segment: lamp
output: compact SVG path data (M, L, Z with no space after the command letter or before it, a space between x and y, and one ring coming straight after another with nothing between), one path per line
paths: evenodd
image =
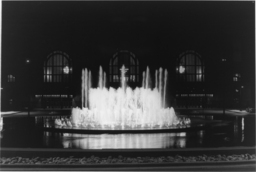
M179 73L184 73L185 71L185 67L181 66L179 68Z
M68 66L65 66L63 69L64 74L68 74L70 70Z

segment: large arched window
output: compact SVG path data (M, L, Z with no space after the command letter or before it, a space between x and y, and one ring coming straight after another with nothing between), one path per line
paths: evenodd
M120 82L121 71L120 70L123 65L124 65L126 69L126 73L125 76L127 81L130 82L139 82L139 64L138 59L136 59L134 54L126 50L121 50L116 53L113 56L110 60L109 69L109 81L112 82Z
M194 51L186 51L181 54L177 60L176 67L176 74L178 81L185 82L202 82L205 80L204 76L204 64L202 60L200 55Z
M72 67L71 60L67 54L61 51L55 51L49 55L48 56L45 62L44 67L44 82L69 82L71 81L72 71Z

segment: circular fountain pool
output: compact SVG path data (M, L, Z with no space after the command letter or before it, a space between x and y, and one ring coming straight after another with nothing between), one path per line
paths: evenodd
M31 117L29 120L25 117L8 117L4 118L3 130L1 132L0 139L2 147L37 148L64 148L87 149L150 149L154 148L163 149L184 148L207 147L225 147L240 146L254 146L255 144L255 132L255 116L238 117L234 116L225 116L217 114L213 116L209 115L199 115L187 114L191 120L190 126L185 128L179 128L150 130L92 130L75 128L71 129L63 126L55 129L54 120L57 118L61 119L69 116L61 116L60 112L57 117L43 112L40 116ZM181 111L176 110L181 114Z

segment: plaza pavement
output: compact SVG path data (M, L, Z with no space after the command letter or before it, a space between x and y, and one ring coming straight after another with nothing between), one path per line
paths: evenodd
M142 171L256 171L256 163L249 162L239 163L233 162L235 163L216 163L194 164L196 163L177 165L167 165L161 164L154 166L150 165L131 165L127 166L123 165L117 166L64 166L46 166L29 166L10 166L6 167L2 166L0 167L1 171L18 171L16 170L25 171L52 171L50 170L57 171L104 171L133 171L137 170ZM223 115L223 109L175 109L176 113L182 115ZM48 116L57 115L55 116L70 115L71 113L71 109L46 109L48 110L40 109L35 109L29 112L31 117L38 116ZM1 113L1 117L28 117L28 111L6 111ZM249 113L243 110L243 111L238 110L234 109L226 109L225 112L226 115L236 116L240 116L255 115L255 113ZM31 150L32 152L36 152L47 151L44 149L40 150ZM13 149L9 150L5 150L9 153L13 151L17 153L17 150ZM232 151L237 150L235 151L241 150L240 146L239 148L232 148L231 147ZM207 151L202 149L198 150L193 149L193 152L203 151ZM18 149L21 151L29 152L28 150L24 149ZM248 148L251 149L255 152L255 147ZM229 148L225 148L224 148L226 152ZM214 151L218 151L208 149L208 151ZM1 151L4 151L3 147ZM72 155L74 152L72 149ZM182 151L188 151L187 149ZM120 151L119 149L115 151ZM53 151L56 153L56 150Z
M197 162L190 162L156 163L131 163L103 164L73 164L57 164L53 165L49 164L48 165L42 164L31 165L27 164L5 165L0 165L1 171L9 170L14 171L18 170L33 171L49 170L60 171L128 171L140 170L147 171L215 171L256 171L256 164L254 160L247 160L245 161L235 161ZM205 154L246 154L244 153L255 154L255 147L222 147L220 148L188 148L179 150L175 149L166 150L158 149L149 149L145 150L141 149L134 149L128 150L120 149L114 150L110 149L100 150L89 150L67 149L56 149L28 148L24 149L16 148L3 148L1 151L3 156L8 155L19 156L24 155L27 157L35 156L44 157L50 157L58 155L58 156L63 157L73 156L76 157L90 157L91 155L98 156L103 156L107 157L110 155L114 157L118 155L131 156L156 156L163 155L161 156L173 155L178 154L182 156L187 156L185 155L193 156Z
M2 165L1 170L2 171L55 171L157 171L196 171L194 172L201 171L238 171L242 172L249 171L255 172L256 166L255 167L255 162L249 162L241 164L239 163L229 163L225 164L219 163L206 164L206 163L197 164L193 163L189 164L182 164L178 166L172 165L166 165L160 164L156 166L142 165L138 166L130 164L131 165L125 165L121 164L117 166L118 165L106 166L99 165L95 166L88 166L69 165L63 166L65 165L60 165L50 166L46 167L46 165L30 166L32 165L23 166L3 167Z

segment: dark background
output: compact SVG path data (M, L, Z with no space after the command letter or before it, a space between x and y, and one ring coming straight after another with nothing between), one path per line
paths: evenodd
M204 85L210 93L218 93L222 91L222 86L227 81L231 82L233 73L241 73L243 85L250 88L248 95L255 99L255 6L254 1L208 1L189 2L165 1L118 2L114 1L110 2L68 1L58 1L54 2L44 1L2 1L2 93L4 99L6 87L16 95L24 96L28 90L35 94L41 94L43 79L43 64L49 54L57 49L67 53L73 61L74 75L72 86L72 94L78 94L80 87L81 68L88 67L96 76L100 65L108 72L108 64L110 59L117 50L128 50L134 53L140 64L140 71L145 70L148 65L152 72L160 67L168 69L170 94L175 94L180 87L175 81L175 64L179 54L187 50L194 50L200 54L204 60L206 73L205 74L206 81ZM7 85L7 74L12 74L16 77L15 86ZM223 67L221 63L222 58L227 59L227 64ZM25 59L31 59L29 71ZM227 79L222 77L224 73L228 73ZM190 89L194 85L188 85ZM28 82L28 72L30 77Z

